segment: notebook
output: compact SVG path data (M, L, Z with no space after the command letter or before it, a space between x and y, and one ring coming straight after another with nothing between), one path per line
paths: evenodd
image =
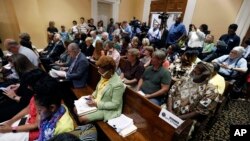
M133 121L134 120L128 117L123 114L122 113L120 117L119 115L119 117L108 120L108 122L107 123L116 130L117 133L123 137L125 137L133 133L137 130L137 128L134 124Z
M49 73L51 77L55 78L59 78L59 77L67 75L66 74L66 72L65 71L61 71L53 69L51 69Z
M92 107L88 106L87 101L87 100L89 96L83 96L79 99L74 101L74 105L75 105L77 111L77 115L80 116L84 115L97 111L97 107Z

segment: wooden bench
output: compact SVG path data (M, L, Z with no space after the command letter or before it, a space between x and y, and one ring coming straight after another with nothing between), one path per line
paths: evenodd
M129 136L124 138L118 134L117 134L115 130L106 123L102 121L97 121L96 124L98 131L98 135L99 139L103 140L122 141L148 141L152 140L159 141L181 140L186 138L189 131L193 122L192 120L186 120L179 128L175 129L170 125L158 117L161 109L160 107L153 104L145 98L136 92L127 87L124 93L123 104L123 114L133 119L135 124L138 128L137 131ZM94 90L97 84L100 79L100 75L97 71L97 67L94 64L90 63L89 72L88 86L86 88L78 89L73 89L73 91L78 98L84 95L88 95Z

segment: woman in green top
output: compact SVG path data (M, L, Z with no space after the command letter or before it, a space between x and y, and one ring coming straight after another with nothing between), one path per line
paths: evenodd
M89 99L87 103L89 106L93 106L97 107L97 111L86 115L82 116L79 117L79 121L82 123L87 123L92 121L101 120L107 121L107 120L120 116L122 111L123 99L123 94L125 90L125 87L122 81L119 76L115 73L116 65L114 60L110 57L106 56L102 56L96 63L98 67L98 71L101 75L101 79L97 85L95 91L89 96L90 100Z
M203 46L203 48L202 52L199 57L201 59L205 58L206 56L213 52L214 45L213 41L214 43L214 36L210 34L208 34L205 39Z

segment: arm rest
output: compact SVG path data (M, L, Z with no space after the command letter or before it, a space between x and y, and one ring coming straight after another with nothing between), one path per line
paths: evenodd
M190 119L186 119L188 120L184 120L186 121L184 122L176 129L174 134L173 141L186 140L188 136L191 126L192 128L193 120Z

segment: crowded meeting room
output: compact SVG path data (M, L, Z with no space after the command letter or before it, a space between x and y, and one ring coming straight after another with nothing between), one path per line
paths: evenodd
M238 141L249 141L250 135L250 0L0 0L0 141Z

